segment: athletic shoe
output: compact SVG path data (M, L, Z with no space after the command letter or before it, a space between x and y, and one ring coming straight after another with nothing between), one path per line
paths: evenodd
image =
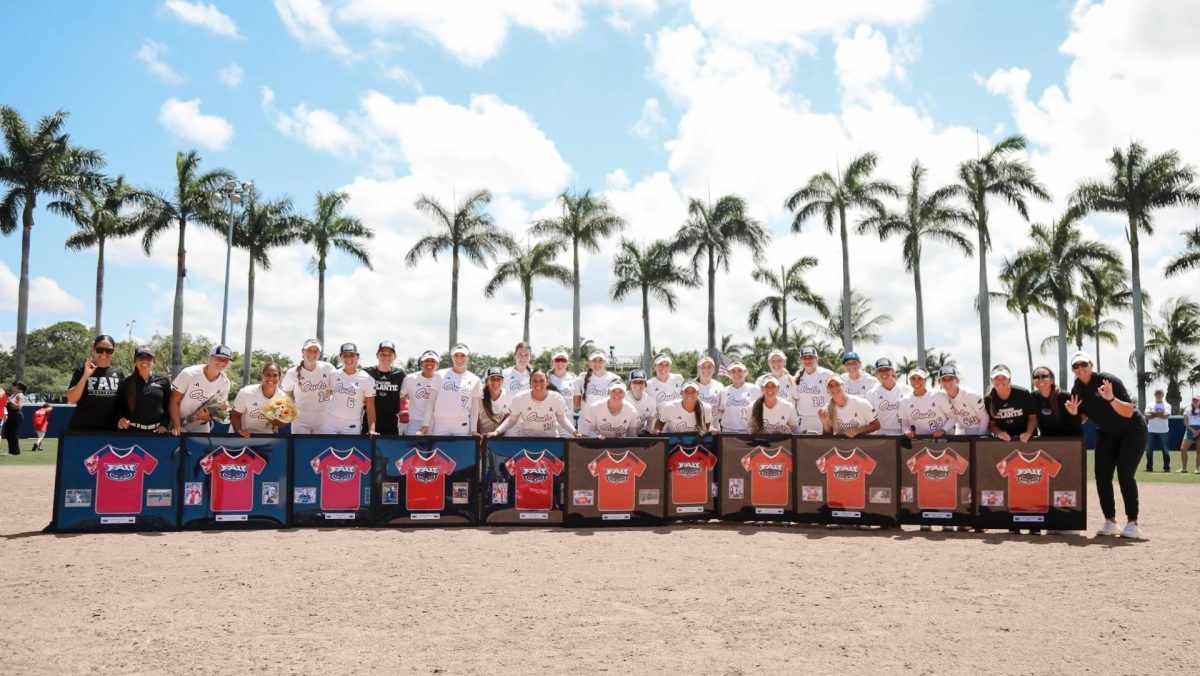
M1135 523L1131 522L1126 524L1120 535L1122 538L1137 539L1141 539L1142 535L1141 534L1140 527Z
M1182 474L1187 474L1190 472L1185 468L1183 469L1177 470L1176 474L1177 473Z
M928 525L921 525L920 527L920 531L925 532L931 532L932 530L932 526Z
M1114 536L1119 534L1120 530L1116 522L1112 521L1106 520L1103 526L1096 533L1097 536Z

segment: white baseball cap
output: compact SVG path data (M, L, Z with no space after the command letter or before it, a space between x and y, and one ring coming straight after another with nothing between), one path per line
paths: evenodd
M439 354L435 351L431 350L427 350L419 357L418 363L424 362L424 361L432 359L436 362L440 362L441 358Z
M601 350L594 350L589 356L589 361L599 358L600 359L607 363L608 359L607 354Z
M661 355L656 356L652 364L656 366L659 364L665 362L668 364L673 364L672 359L668 356L664 354L659 354Z
M1011 372L1009 368L1003 365L998 365L992 368L990 373L990 377L1002 376L1007 379L1011 380Z
M1094 362L1089 354L1083 351L1076 351L1071 357L1068 364L1072 366L1075 364L1082 362L1086 362L1089 364L1093 364Z
M778 388L780 384L778 379L772 375L766 375L760 384L760 388L764 387L768 385L773 385Z
M624 392L627 391L627 387L621 380L615 380L610 383L608 389L610 392L618 389Z
M741 362L736 360L729 364L728 369L730 371L736 370L747 371L747 367Z
M709 363L715 365L715 361L711 356L705 355L697 361L697 366L704 363Z
M561 349L554 352L551 359L558 359L560 358L565 359L569 359L569 355L568 355L567 351Z
M451 350L451 355L461 354L465 356L469 356L470 354L469 349L465 345L460 343L455 345Z
M780 349L776 348L771 350L768 355L768 360L776 356L783 358L786 362L786 354Z
M306 340L303 344L302 350L306 350L310 347L315 347L319 349L318 350L323 352L323 347L320 341L314 338Z
M700 388L698 384L694 381L688 381L682 386L681 391L691 389L698 393Z
M928 372L920 368L916 368L909 372L908 377L910 380L914 377L918 377L922 379L928 379Z

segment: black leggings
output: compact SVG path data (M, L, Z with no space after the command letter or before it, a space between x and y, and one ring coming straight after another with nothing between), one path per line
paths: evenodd
M1147 440L1147 431L1145 425L1135 425L1117 434L1098 432L1096 442L1094 469L1097 493L1104 516L1110 521L1116 518L1115 500L1112 483L1114 471L1117 475L1127 518L1132 521L1139 517L1139 499L1135 474L1145 451Z
M23 421L23 415L20 413L10 413L4 424L4 436L7 441L8 452L13 455L20 455L19 438L20 427Z

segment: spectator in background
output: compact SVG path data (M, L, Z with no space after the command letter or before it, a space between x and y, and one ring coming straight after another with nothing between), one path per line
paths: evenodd
M1146 451L1146 472L1153 472L1153 453L1156 449L1161 450L1163 457L1163 472L1170 472L1169 440L1169 417L1172 412L1171 406L1164 401L1164 391L1160 389L1154 392L1155 402L1147 406L1145 413L1148 435Z
M1070 413L1066 406L1069 401L1077 408L1080 403L1078 399L1059 389L1055 382L1055 374L1050 368L1043 366L1035 368L1032 375L1034 390L1032 394L1034 409L1037 415L1038 435L1042 437L1078 437L1083 435L1081 419L1079 415Z
M33 417L34 430L36 434L36 441L32 451L42 451L44 438L48 430L49 418L53 410L52 405L47 402L42 404L40 408L34 412Z
M115 348L115 339L108 335L99 335L94 339L92 356L74 370L66 395L66 402L76 406L68 425L68 431L110 431L115 429L117 421L117 389L123 377L122 372L111 364Z
M1181 462L1182 468L1177 472L1186 474L1188 470L1188 451L1196 445L1196 440L1200 435L1200 396L1193 396L1189 407L1183 410L1183 421L1185 429L1185 434L1181 444ZM1200 475L1200 447L1197 447L1196 473Z
M7 393L0 386L0 439L3 439L3 435L7 414ZM0 447L0 455L4 454L4 450L1 444Z
M117 390L117 428L124 431L139 431L161 433L166 431L170 422L168 407L172 388L170 380L165 374L154 374L155 350L150 345L140 345L135 349L134 360L135 368L133 374L121 381Z
M8 394L6 405L8 415L3 432L4 437L7 441L9 454L15 456L20 454L19 437L20 427L23 420L22 407L25 402L25 394L28 388L23 382L14 382Z

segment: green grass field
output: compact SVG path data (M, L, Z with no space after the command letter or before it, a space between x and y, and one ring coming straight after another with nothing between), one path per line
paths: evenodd
M1175 451L1171 453L1171 474L1161 472L1161 455L1156 453L1155 462L1156 472L1148 473L1144 471L1144 460L1140 465L1137 477L1138 481L1150 483L1200 484L1200 474L1194 473L1197 466L1195 452L1189 452L1189 473L1185 475L1176 473L1181 467L1179 451ZM26 439L21 442L22 454L16 457L7 455L0 456L0 467L22 465L54 465L57 458L57 439L46 438L43 446L44 450L40 452L32 452L33 439ZM1092 456L1089 452L1088 461L1088 478L1093 477Z

